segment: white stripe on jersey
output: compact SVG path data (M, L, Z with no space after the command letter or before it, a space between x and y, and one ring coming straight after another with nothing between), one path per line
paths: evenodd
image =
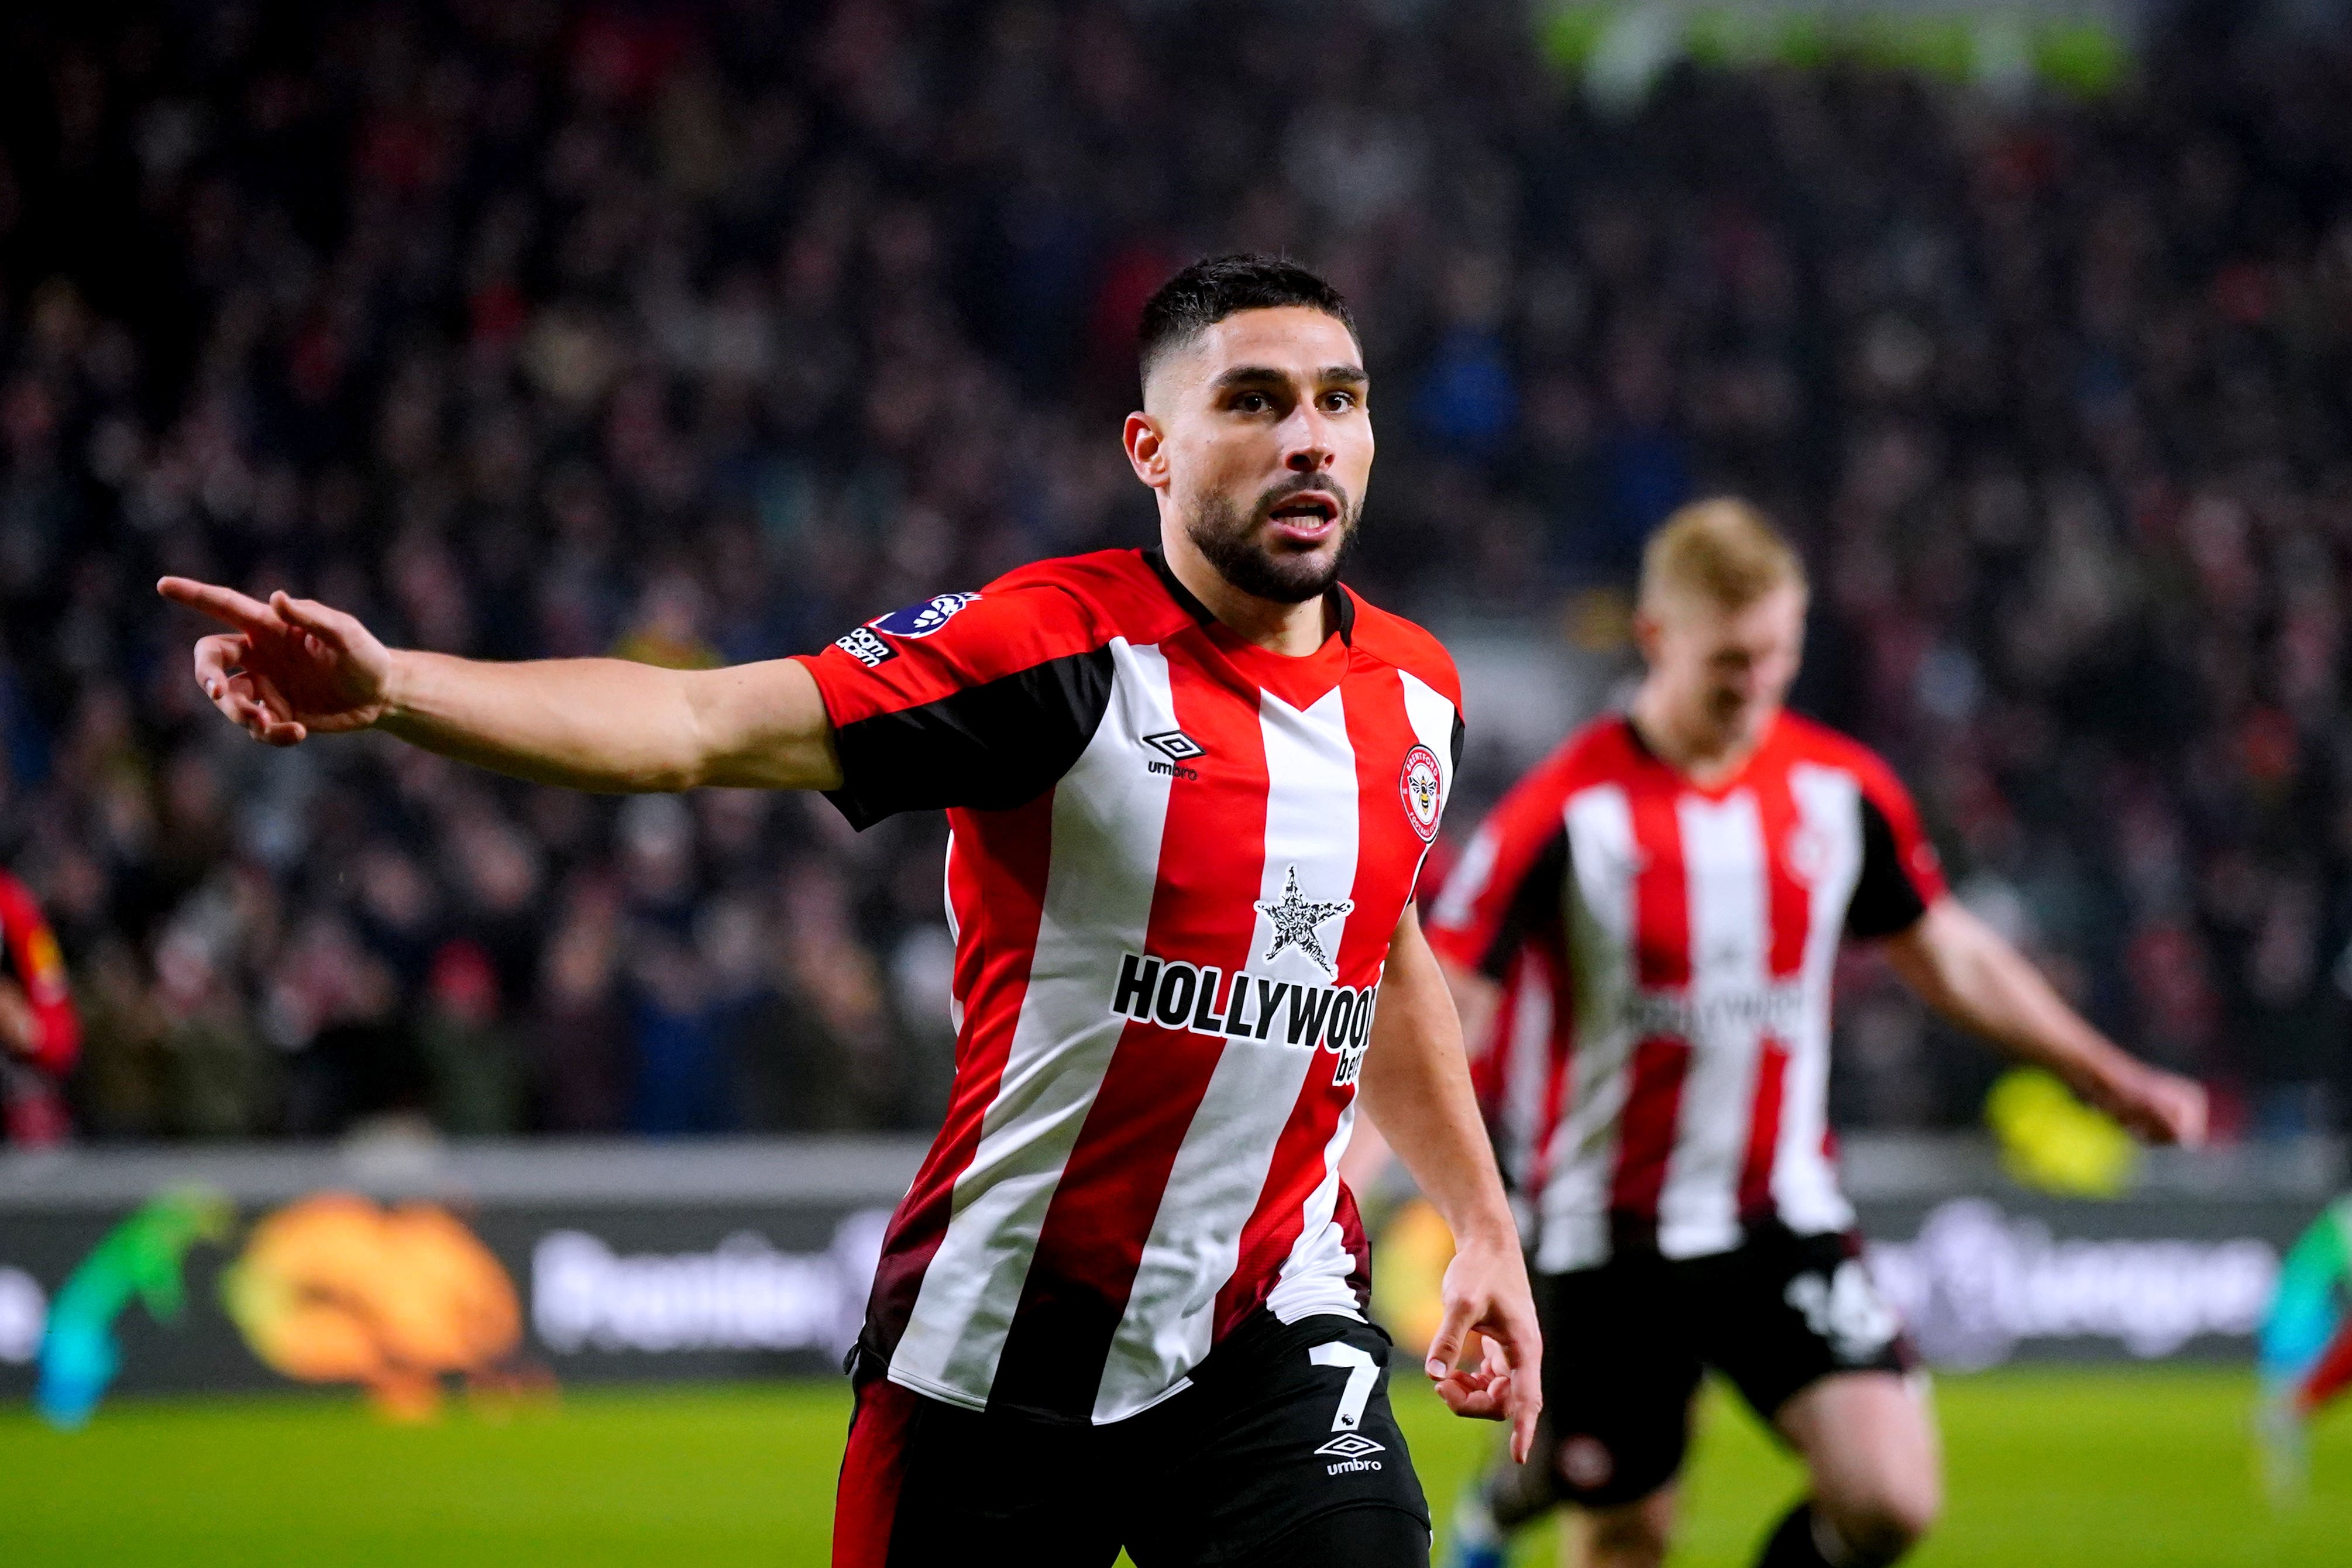
M956 910L953 891L955 839L951 829L948 836L942 868L943 899L947 931L951 942L961 942L961 927ZM950 1026L957 1037L961 1038L965 1015L965 1005L962 996L957 994L951 981L948 1001Z
M1628 797L1618 784L1601 784L1571 795L1564 808L1576 890L1568 945L1575 968L1576 1029L1568 1104L1546 1156L1549 1176L1538 1205L1543 1220L1538 1262L1543 1272L1560 1272L1606 1257L1608 1248L1607 1211L1618 1140L1618 1121L1629 1086L1626 1064L1634 1038L1626 1024L1636 983L1633 900L1639 857Z
M1454 777L1454 736L1456 713L1453 702L1409 671L1399 669L1407 717L1421 743L1428 748L1436 758L1441 778L1441 800L1451 800Z
M1269 805L1265 903L1281 899L1288 848L1276 852L1276 842L1308 848L1322 840L1328 844L1318 862L1335 892L1310 896L1338 900L1354 888L1360 824L1351 810L1343 827L1328 820L1335 791L1356 791L1357 778L1340 693L1336 689L1301 714L1269 693L1262 695L1262 721L1271 775L1280 755L1303 788L1276 792L1282 802L1279 816ZM1267 1308L1286 1323L1317 1312L1358 1316L1355 1295L1347 1282L1355 1266L1336 1219L1339 1163L1354 1120L1352 1097L1325 1149L1322 1178L1303 1205L1302 1227L1267 1299ZM1261 910L1254 937L1254 958L1273 945L1275 928ZM1314 967L1301 957L1298 969L1279 971L1284 977L1315 978ZM1337 1058L1319 1052L1314 1071L1330 1073L1337 1067ZM1338 926L1327 952L1336 963L1346 927ZM1302 859L1301 885L1310 887ZM1343 836L1345 862L1339 858Z
M1743 1008L1707 1006L1712 998L1736 999L1769 984L1770 892L1761 821L1753 794L1738 789L1717 803L1686 793L1675 803L1682 842L1689 924L1691 1029L1689 1065L1681 1095L1675 1139L1658 1203L1658 1249L1668 1258L1689 1258L1728 1249L1738 1241L1738 1185L1748 1138L1754 1084L1763 1033L1762 1019Z
M1168 666L1160 649L1113 639L1114 682L1108 710L1084 753L1057 784L1052 806L1053 847L1034 958L1003 1076L973 1157L957 1179L956 1210L929 1265L887 1373L895 1383L959 1405L983 1407L968 1390L990 1387L1051 1199L1122 1033L1123 1020L1105 1010L1098 959L1105 948L1141 951L1151 910L1171 778L1148 771L1138 737L1176 728Z
M1811 885L1811 921L1806 942L1803 975L1819 994L1808 994L1801 1038L1793 1039L1771 1193L1781 1217L1799 1233L1842 1231L1854 1224L1854 1213L1843 1195L1824 1149L1827 1088L1831 1054L1831 980L1845 913L1863 865L1859 782L1850 773L1801 763L1791 766L1788 783L1799 814L1824 850L1822 868Z
M1211 1346L1217 1295L1237 1265L1240 1237L1265 1184L1284 1127L1310 1071L1331 1072L1338 1058L1322 1050L1301 1051L1279 1039L1227 1038L1172 1164L1106 1366L1093 1414L1097 1423L1120 1420L1174 1391L1184 1370L1200 1363ZM1358 814L1331 807L1356 795L1356 766L1339 688L1302 712L1262 692L1259 721L1268 777L1261 899L1279 904L1292 870L1310 898L1337 901L1354 887L1359 834ZM1275 934L1262 910L1251 934L1250 972L1307 984L1328 984L1331 978L1295 946L1266 961ZM1353 1268L1343 1248L1336 1274L1308 1258L1302 1281L1322 1287L1350 1317L1356 1302L1345 1281ZM1348 916L1318 928L1335 962Z

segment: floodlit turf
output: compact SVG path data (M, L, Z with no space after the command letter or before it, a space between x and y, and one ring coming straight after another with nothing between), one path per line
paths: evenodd
M349 1402L321 1398L116 1402L83 1434L53 1434L19 1407L0 1409L0 1563L21 1564L328 1565L606 1564L821 1564L845 1405L838 1385L716 1390L571 1393L560 1407L492 1423L459 1411L430 1427L389 1427ZM2093 1563L2098 1568L2246 1568L2352 1563L2352 1416L2322 1427L2311 1500L2296 1511L2274 1516L2253 1489L2242 1436L2249 1389L2242 1377L2211 1373L2011 1373L1943 1381L1938 1394L1950 1452L1952 1508L1943 1533L1914 1560L1922 1568ZM1795 1493L1795 1472L1744 1415L1720 1402L1712 1409L1694 1479L1682 1565L1743 1568L1762 1530ZM1416 1390L1402 1405L1433 1500L1447 1503L1494 1429L1454 1421ZM1519 1561L1549 1563L1549 1542L1529 1540Z

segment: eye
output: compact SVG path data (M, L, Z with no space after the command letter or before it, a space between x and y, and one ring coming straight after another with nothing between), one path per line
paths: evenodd
M1344 391L1334 391L1325 394L1322 402L1327 412L1342 413L1357 405L1358 399L1354 393Z
M1243 392L1234 397L1232 405L1236 411L1254 414L1269 411L1273 405L1265 394L1257 392Z

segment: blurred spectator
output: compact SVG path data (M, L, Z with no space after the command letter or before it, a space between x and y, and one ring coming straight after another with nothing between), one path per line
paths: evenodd
M487 952L468 940L457 939L446 943L435 955L428 973L419 1042L431 1088L432 1121L446 1133L481 1135L510 1134L520 1129L520 1078L515 1051L501 1023L498 977Z
M1501 620L1622 658L1622 584L1647 528L1696 489L1748 490L1804 539L1822 586L1804 700L1897 759L1963 879L2011 902L2095 1020L2171 1063L2223 1080L2254 1128L2305 1126L2344 1067L2352 935L2352 727L2345 724L2352 555L2352 35L2152 37L2138 82L2108 100L2001 99L1877 68L1684 68L1604 115L1544 60L1520 0L1327 8L1098 0L599 7L420 1L361 8L157 5L13 20L0 99L0 817L90 1000L90 1056L70 1092L93 1134L332 1133L387 1115L469 1131L919 1126L938 1113L950 1054L936 823L849 835L810 802L606 803L504 783L367 740L263 754L199 710L180 625L146 591L165 569L319 593L404 642L491 658L607 654L688 667L805 650L872 615L1045 553L1145 541L1151 509L1115 449L1139 301L1181 259L1214 247L1288 247L1352 293L1382 389L1381 482L1351 580L1406 613ZM1981 1082L1910 1007L1854 1007L1841 1113L1885 1125L1972 1119ZM1309 58L1313 91L1274 90L1263 62Z

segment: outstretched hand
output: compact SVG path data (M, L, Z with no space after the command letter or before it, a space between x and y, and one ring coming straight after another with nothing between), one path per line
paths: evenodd
M162 596L210 616L235 629L205 637L194 645L195 679L217 709L256 740L278 746L296 745L311 734L357 731L376 723L387 710L393 663L391 652L356 617L318 603L275 592L266 604L228 588L177 577L163 577L156 586Z
M2145 1143L2198 1148L2204 1143L2208 1132L2209 1103L2206 1089L2194 1080L2134 1061L2127 1061L2105 1081L2094 1086L2088 1098Z
M1511 1449L1515 1461L1524 1463L1530 1452L1541 1407L1540 1335L1523 1259L1516 1247L1463 1250L1449 1264L1443 1281L1444 1318L1427 1352L1426 1371L1441 1398L1456 1415L1508 1422L1512 1425ZM1459 1366L1471 1347L1475 1341L1477 1365Z

